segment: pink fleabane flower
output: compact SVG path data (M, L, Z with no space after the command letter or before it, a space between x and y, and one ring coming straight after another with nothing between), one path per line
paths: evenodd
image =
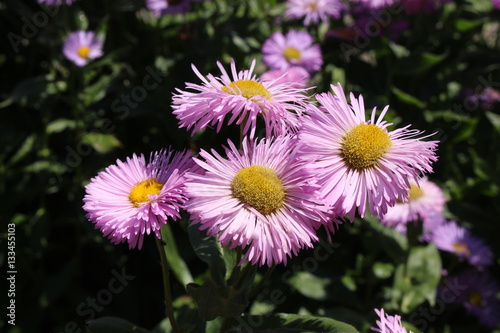
M439 226L432 234L432 241L438 249L456 254L461 260L465 259L472 265L480 267L492 265L494 260L493 253L483 240L473 235L470 230L460 226L455 221L450 221Z
M371 327L370 329L373 331L383 333L407 333L407 331L403 326L401 322L401 318L398 314L393 316L386 314L383 308L379 310L378 309L374 309L378 316L379 316L379 320L376 321L377 327ZM408 333L413 333L410 330Z
M397 200L396 204L388 209L387 213L381 218L381 222L385 225L391 227L401 224L405 224L409 222L414 222L425 219L430 212L442 213L446 200L444 193L436 184L425 178L418 180L418 186L416 182L410 182L410 188L408 194L408 201Z
M66 39L63 46L63 52L67 59L71 60L72 62L81 67L85 65L91 60L102 56L103 52L102 53L103 42L97 38L94 32L76 31L69 34Z
M350 2L357 4L363 5L365 8L374 9L386 8L387 7L393 5L397 3L402 0L350 0Z
M263 139L259 142L250 142L245 138L240 152L229 140L229 148L225 148L227 159L212 150L212 155L202 150L199 155L205 160L196 159L197 163L205 170L205 174L188 174L187 194L190 199L186 204L186 210L190 213L194 223L200 224L200 230L206 230L208 235L216 237L223 246L228 245L232 248L240 247L246 252L240 264L247 260L254 264L271 266L275 264L286 263L288 258L298 253L300 249L312 247L313 242L318 240L315 230L323 224L329 231L334 231L337 222L327 221L327 210L317 197L316 192L317 187L312 183L313 178L304 170L303 163L295 158L294 138L281 137L274 140Z
M320 70L323 63L322 53L319 45L313 43L313 38L307 31L301 31L291 30L285 35L280 32L275 32L263 43L262 50L263 55L262 60L270 69L284 69L292 67L302 67L310 73L316 72Z
M243 134L250 132L250 137L254 137L259 116L263 118L267 136L278 135L296 131L299 125L298 117L302 114L305 107L306 89L300 89L292 87L287 83L279 83L275 81L262 81L253 74L255 63L254 59L249 70L237 72L234 61L231 62L231 77L219 62L217 64L222 73L222 77L215 77L210 74L205 78L193 65L193 69L199 78L203 81L202 85L191 83L186 83L186 88L192 91L184 91L177 89L177 93L173 95L172 104L173 112L179 121L179 127L186 127L194 133L209 126L216 126L216 132L220 130L226 120L228 125L234 123L238 125L243 124Z
M394 206L398 198L407 201L411 178L418 181L422 173L432 172L431 163L437 159L434 152L437 146L437 141L421 141L425 137L417 138L422 132L418 130L410 130L409 126L389 131L390 124L382 119L388 110L388 105L377 118L375 107L372 112L370 119L366 120L364 102L361 95L357 100L351 92L351 104L347 103L342 86L332 86L335 96L329 92L316 95L320 109L311 103L307 110L309 116L302 116L302 126L298 136L302 143L301 158L310 162L309 167L317 175L321 193L326 203L332 206L341 216L348 214L352 221L357 210L363 218L367 205L373 215L380 217L387 213L388 206Z
M187 199L184 194L185 188L185 173L191 169L195 170L198 168L189 152L174 152L170 150L163 150L151 154L150 161L147 165L143 155L138 156L134 154L124 162L117 160L116 165L109 166L95 177L85 188L86 192L83 209L87 211L87 218L95 224L96 229L100 229L104 236L108 236L115 245L125 241L129 242L129 248L142 247L145 234L154 233L160 239L160 228L166 224L168 218L176 219L180 217L179 211Z
M321 21L326 23L330 17L336 19L340 18L343 8L342 2L339 0L288 0L286 3L286 10L284 16L291 19L299 19L304 18L303 24L307 26L311 24L317 24Z
M284 83L288 84L292 87L297 88L305 88L310 77L310 74L304 68L300 67L292 67L285 69L278 69L270 70L266 72L261 75L261 81L271 81L276 80L276 83L282 84Z

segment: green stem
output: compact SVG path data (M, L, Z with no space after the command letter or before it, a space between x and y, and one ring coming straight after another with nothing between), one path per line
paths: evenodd
M164 290L164 296L166 308L166 313L169 319L173 332L180 332L174 314L172 303L172 298L170 290L169 273L169 266L164 248L163 240L155 237L156 242L159 252L161 260Z

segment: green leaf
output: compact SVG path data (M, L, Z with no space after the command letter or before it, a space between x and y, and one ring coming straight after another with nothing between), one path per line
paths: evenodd
M394 272L394 267L392 264L388 263L379 262L375 262L372 268L375 276L380 279L385 279L391 276Z
M429 245L413 247L410 251L406 265L401 265L396 269L394 287L396 298L399 298L401 311L404 313L408 313L414 310L420 304L427 300L432 306L435 301L435 294L441 275L441 259L438 251L433 244L427 244Z
M483 24L483 22L478 20L473 20L475 21L464 19L457 19L455 22L455 27L457 31L464 32L475 29L476 28L480 28Z
M211 279L207 279L205 283L201 286L194 283L187 284L187 293L192 296L198 306L198 311L201 318L206 321L211 321L218 317L223 317L225 318L239 316L245 309L248 305L248 301L243 293L232 287L217 287Z
M423 52L419 54L415 54L411 53L409 57L402 59L393 66L393 69L396 74L405 75L412 75L419 74L428 70L437 65L446 59L447 54L439 55L426 52Z
M417 98L393 86L391 90L398 99L399 100L405 104L413 106L419 109L424 109L425 105L425 103L424 103Z
M364 220L370 227L374 233L373 239L389 257L398 262L400 262L405 259L408 246L408 242L407 238L396 230L395 229L383 226L375 217L369 216L365 216Z
M114 135L110 134L105 134L93 132L83 134L82 142L86 143L93 147L98 153L104 154L110 152L116 148L120 147L121 143Z
M358 332L353 326L330 318L302 315L280 313L267 316L244 316L237 318L236 330L244 331L248 331L256 333L263 332L284 332L313 332L344 333L354 333Z
M67 129L74 129L76 126L76 121L71 119L67 119L61 118L55 120L51 122L47 125L46 130L47 134L58 133L63 131Z
M194 251L198 258L207 264L208 264L211 277L216 286L219 287L225 286L226 264L222 254L222 247L217 241L215 237L207 236L204 232L199 230L197 225L189 222L188 231L188 235Z
M165 242L164 250L168 259L169 265L177 279L183 286L185 286L193 281L193 278L190 272L188 267L183 259L180 255L177 249L176 243L171 228L167 223L161 230L162 238Z
M288 281L298 292L307 297L317 300L323 300L327 299L328 293L326 287L330 284L331 280L327 278L323 278L316 276L309 272L304 271L295 273Z
M149 333L149 331L134 324L126 320L116 317L104 317L92 320L86 322L86 333L115 333Z
M500 115L497 114L489 111L486 111L485 114L486 117L490 122L492 124L496 131L500 133Z

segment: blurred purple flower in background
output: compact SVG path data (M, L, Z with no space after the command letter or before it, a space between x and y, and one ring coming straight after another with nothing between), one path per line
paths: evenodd
M102 56L103 54L102 50L103 42L97 38L94 32L88 31L76 31L69 34L66 39L63 46L63 52L66 58L70 60L80 67L84 66L91 60Z

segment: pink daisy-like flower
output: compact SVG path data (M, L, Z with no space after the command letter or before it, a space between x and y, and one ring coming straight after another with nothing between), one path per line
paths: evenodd
M443 191L434 183L425 178L418 180L418 185L414 182L410 182L410 188L408 192L408 202L403 202L399 199L393 207L389 207L387 213L381 218L381 222L385 225L391 227L398 225L425 219L430 211L434 211L440 213L442 212L446 201Z
M186 180L185 175L187 171L199 169L192 159L191 153L187 151L174 153L171 149L152 153L148 164L146 164L144 156L133 155L124 162L117 160L116 165L109 166L95 177L85 188L86 192L83 209L87 211L87 218L95 224L96 229L100 229L104 235L111 239L112 243L116 244L127 241L131 249L137 247L141 250L143 243L144 235L153 232L160 239L160 228L166 224L169 217L175 220L180 217L179 211L187 199L184 194Z
M313 44L313 38L307 31L301 31L291 30L285 35L280 32L275 32L263 43L262 50L263 55L262 60L270 69L284 69L292 67L301 67L305 69L310 73L314 73L321 69L323 62L323 58L319 44Z
M438 249L456 254L461 260L465 259L472 265L481 267L492 265L494 258L491 249L487 246L483 240L474 236L470 231L470 230L460 226L455 221L448 221L450 222L440 225L433 233L432 241Z
M204 161L197 158L196 162L205 170L205 174L188 174L187 195L190 199L186 204L186 210L190 213L194 223L200 224L200 230L206 230L208 235L217 237L219 242L224 246L229 244L230 248L240 247L246 252L241 262L247 260L254 264L273 266L282 262L286 264L288 258L298 253L300 249L312 247L312 243L318 240L315 230L323 224L329 231L334 231L337 221L327 221L327 209L316 195L316 186L311 182L313 179L304 168L302 163L295 158L296 151L294 139L287 136L269 140L263 139L257 143L243 139L241 152L229 141L229 148L225 148L227 159L212 150L212 155L202 150L200 154Z
M401 0L349 0L353 3L360 4L366 7L367 8L374 9L378 9L387 7L395 4L399 2Z
M282 84L285 83L289 85L294 88L305 88L310 77L310 74L304 68L300 67L292 67L285 69L278 69L270 70L266 72L261 75L261 81L271 81L276 80L276 83Z
M264 120L267 136L278 135L297 130L299 125L298 117L302 114L306 103L305 89L300 89L292 87L287 83L280 84L275 81L262 81L253 74L255 61L254 59L249 70L236 72L235 61L231 61L231 78L219 61L217 64L223 75L217 78L210 74L205 78L193 65L192 68L199 78L203 81L202 85L186 83L186 88L192 91L184 91L177 89L172 99L173 112L179 121L179 127L186 127L194 133L209 126L217 125L216 132L220 130L227 116L228 116L227 124L243 125L243 134L250 132L250 136L254 137L257 123L257 119L260 115Z
M421 141L426 137L417 138L422 132L416 129L410 130L408 126L391 131L387 129L390 124L382 119L388 110L388 105L377 118L374 107L370 119L366 121L364 102L361 95L357 100L351 92L350 96L351 104L347 103L342 86L331 86L335 95L329 92L316 95L320 108L310 103L307 116L303 116L299 137L302 143L301 158L311 162L309 166L317 176L322 195L326 203L332 206L341 216L348 214L352 220L357 210L363 218L367 204L371 213L379 218L386 214L389 206L393 206L398 200L407 201L411 178L417 183L422 173L432 172L431 162L438 160L435 154L437 141Z
M337 19L340 18L343 8L342 2L338 0L288 0L286 3L286 10L284 14L286 18L297 19L304 18L303 24L306 26L310 25L311 23L316 24L320 22L327 22L329 17Z
M401 318L398 314L393 316L387 314L383 308L379 309L381 310L375 309L374 310L380 318L376 321L377 327L371 327L370 329L373 331L383 333L407 333L407 330L403 326L401 322ZM412 333L412 331L408 332Z
M437 294L446 296L445 302L449 302L463 305L467 313L478 318L479 323L488 327L493 328L500 325L500 299L495 296L500 292L500 286L497 280L487 271L477 271L472 269L468 269L454 276L451 276L446 279L444 284L439 287Z
M189 12L191 9L191 3L195 1L201 1L199 0L146 0L146 7L157 17L168 14L179 14Z
M91 60L102 56L103 52L102 53L103 42L97 38L94 32L76 31L69 34L66 39L63 46L63 52L67 59L71 60L72 62L81 67L85 65Z

